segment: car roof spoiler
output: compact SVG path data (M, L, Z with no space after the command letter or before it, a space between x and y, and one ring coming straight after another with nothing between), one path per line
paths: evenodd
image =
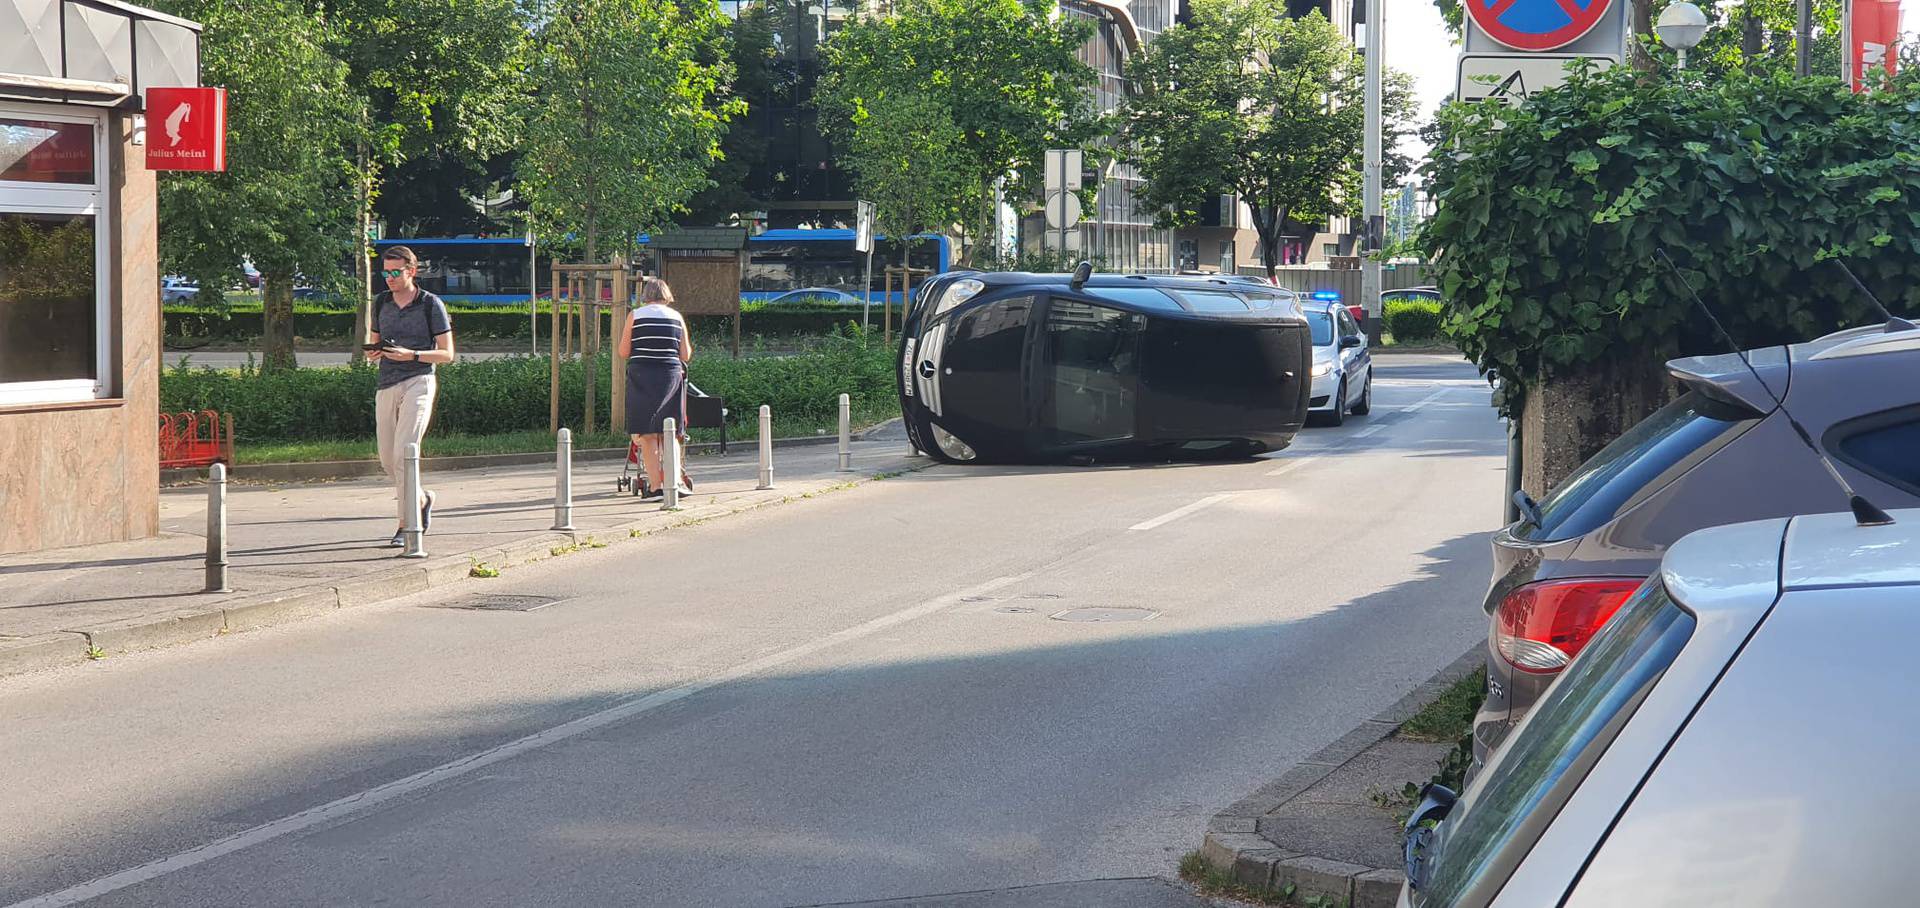
M1689 388L1710 399L1751 411L1757 416L1772 412L1786 396L1790 372L1789 358L1785 347L1771 347L1747 352L1745 362L1740 354L1723 354L1680 358L1667 363L1668 372Z

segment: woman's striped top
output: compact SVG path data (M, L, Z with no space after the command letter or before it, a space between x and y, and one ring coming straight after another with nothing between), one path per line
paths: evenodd
M631 360L680 363L680 349L687 330L683 316L670 306L655 303L633 310Z

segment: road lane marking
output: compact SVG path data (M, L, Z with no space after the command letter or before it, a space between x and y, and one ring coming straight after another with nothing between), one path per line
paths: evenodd
M1310 456L1297 456L1287 460L1284 464L1274 469L1265 474L1269 477L1283 475L1315 459Z
M1200 499L1155 518L1134 525L1128 529L1135 531L1144 531L1151 530L1228 499L1234 493L1220 493Z
M1431 393L1425 397L1414 403L1401 408L1402 412L1412 413L1434 400L1451 392L1460 389L1449 387L1447 388L1441 388Z
M736 681L951 607L970 597L984 595L1034 577L1046 567L1019 574L1001 577L913 606L672 688L628 700L608 708L550 728L318 806L274 820L197 847L51 893L16 902L5 908L63 908L178 872L260 844L350 816L500 762L624 721L688 698L716 686Z

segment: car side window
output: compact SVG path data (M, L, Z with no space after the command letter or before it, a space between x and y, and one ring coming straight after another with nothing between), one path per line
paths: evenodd
M1346 337L1359 334L1359 330L1350 313L1343 309L1337 313L1341 337Z
M1920 410L1910 408L1894 414L1883 414L1840 427L1843 433L1834 447L1841 460L1882 481L1920 494Z

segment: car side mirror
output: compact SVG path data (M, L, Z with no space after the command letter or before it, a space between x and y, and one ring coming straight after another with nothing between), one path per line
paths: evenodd
M1360 335L1352 335L1341 338L1340 345L1342 349L1361 347L1363 341Z

